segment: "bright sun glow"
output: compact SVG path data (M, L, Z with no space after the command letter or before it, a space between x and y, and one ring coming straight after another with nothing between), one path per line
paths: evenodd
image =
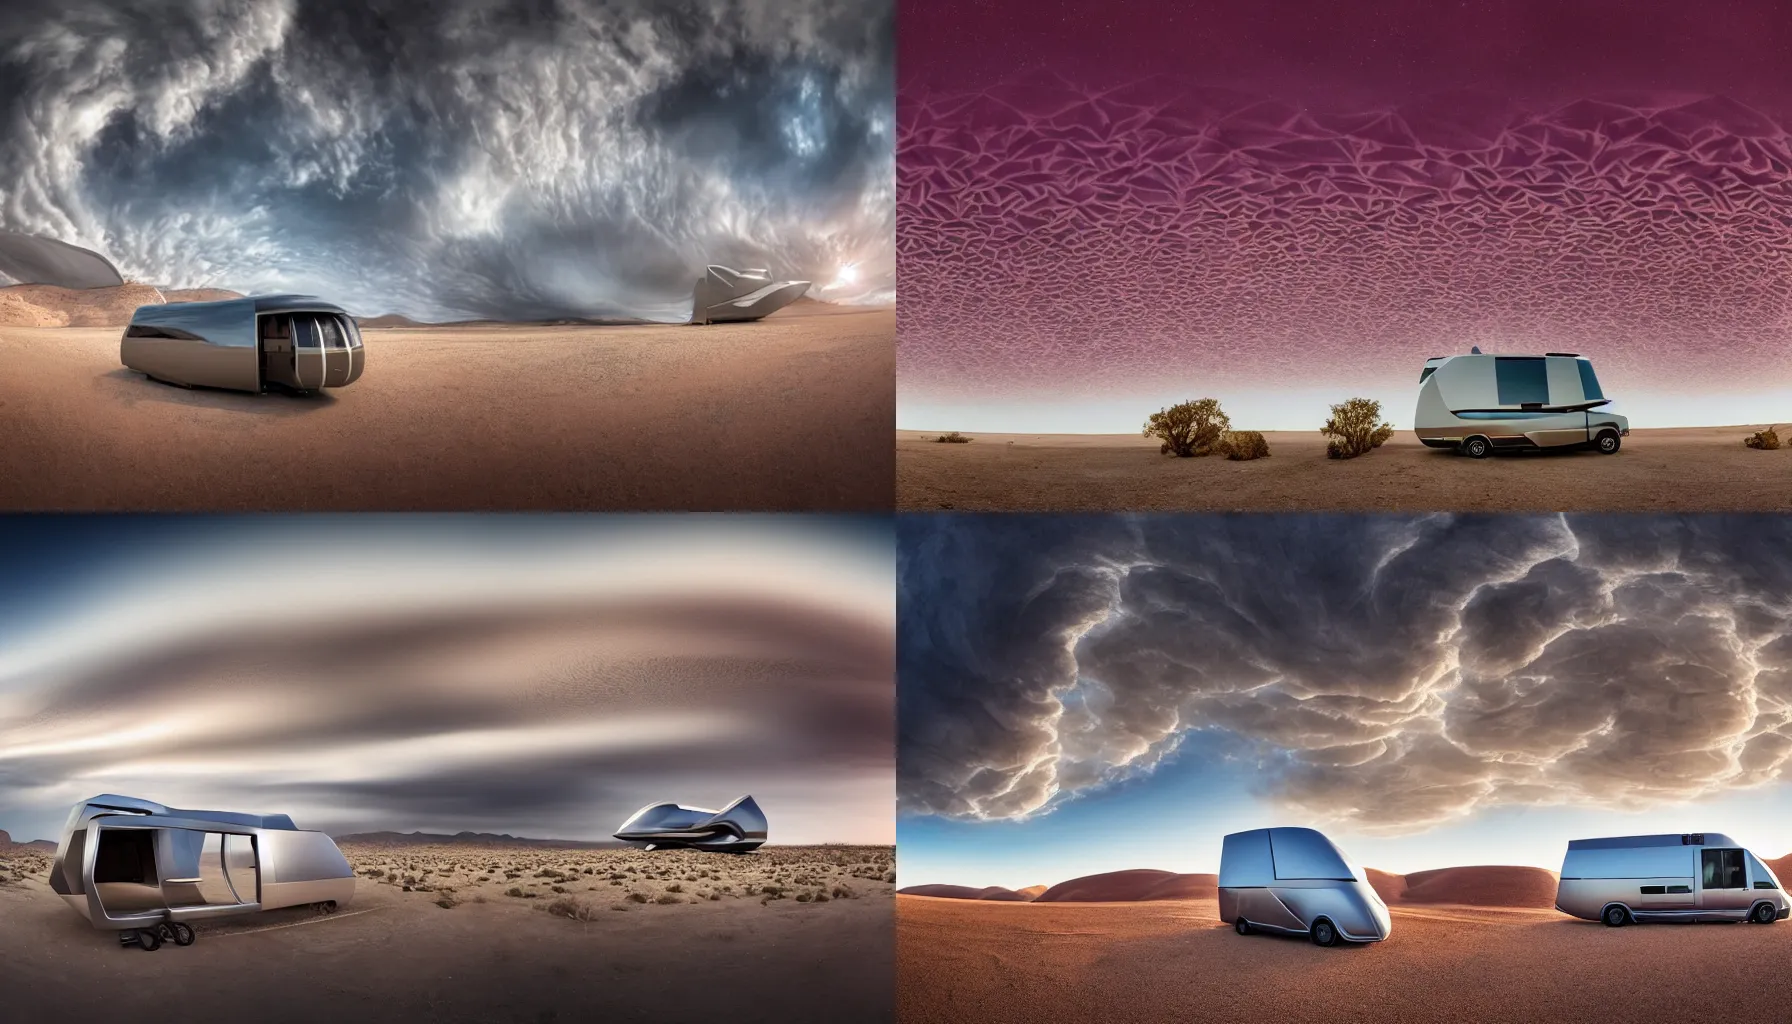
M836 277L831 286L838 287L856 283L860 275L855 264L847 264L840 267Z

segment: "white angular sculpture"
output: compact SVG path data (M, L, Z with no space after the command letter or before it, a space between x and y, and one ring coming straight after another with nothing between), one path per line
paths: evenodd
M0 232L0 272L20 284L40 284L72 289L85 289L120 286L125 283L117 269L107 258L95 252L50 238L13 232Z
M718 265L710 265L695 287L691 323L702 324L758 320L800 298L810 287L809 281L775 281L765 269L738 271Z

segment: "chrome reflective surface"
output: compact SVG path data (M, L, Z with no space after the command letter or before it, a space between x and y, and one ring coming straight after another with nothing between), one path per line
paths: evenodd
M1331 922L1343 939L1360 942L1381 941L1391 933L1391 922L1386 905L1368 883L1365 875L1336 845L1318 831L1304 828L1270 828L1231 834L1224 837L1218 885L1220 918L1234 924L1242 918L1253 929L1305 935L1322 918Z
M648 844L648 849L681 848L733 852L751 852L767 840L768 825L764 814L749 794L739 798L720 811L682 806L675 803L656 803L643 808L627 819L614 835L617 839Z
M107 794L91 798L72 809L50 869L52 889L97 928L119 930L310 904L347 905L354 896L353 871L328 835L298 829L288 816L177 809L138 798Z
M125 282L111 261L99 253L50 238L12 232L0 232L0 273L22 284L42 284L71 289L84 289L119 286Z
M1744 921L1759 913L1762 906L1772 907L1772 920L1785 919L1792 910L1792 905L1773 871L1723 833L1694 833L1571 840L1563 862L1556 901L1558 911L1587 920L1601 920L1612 907L1622 907L1626 920ZM1739 864L1739 874L1707 869L1707 850L1712 853L1711 863Z
M793 302L808 291L810 281L775 281L765 269L740 271L712 264L694 288L691 322L697 324L758 320Z
M1427 361L1413 425L1418 438L1434 446L1450 446L1477 435L1489 438L1496 449L1561 447L1590 444L1607 428L1625 436L1629 429L1627 417L1601 409L1611 401L1602 395L1586 395L1578 364L1591 362L1579 356L1533 356L1546 360L1550 404L1527 409L1523 405L1500 402L1493 353L1439 357Z
M123 365L170 384L260 392L271 384L304 391L346 386L360 377L364 364L364 342L352 316L339 307L310 296L276 295L200 303L175 303L138 307L121 340L120 355Z

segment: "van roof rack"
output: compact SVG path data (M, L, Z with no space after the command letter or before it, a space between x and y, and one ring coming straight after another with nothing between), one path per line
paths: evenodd
M1566 352L1548 352L1544 355L1554 357L1571 357L1578 358L1580 353Z

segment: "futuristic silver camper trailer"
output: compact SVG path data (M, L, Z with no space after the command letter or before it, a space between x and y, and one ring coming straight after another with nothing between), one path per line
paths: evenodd
M747 853L756 849L766 841L768 825L765 815L749 794L741 797L720 811L687 807L672 803L656 803L643 808L630 817L614 835L616 839L647 844L649 850L685 848L708 851Z
M1340 941L1369 942L1387 939L1392 928L1387 907L1360 870L1325 836L1314 829L1279 827L1236 833L1224 837L1218 885L1220 919L1231 922L1241 936L1256 930L1285 934L1308 935L1317 946L1334 946Z
M694 287L691 324L703 324L759 320L801 297L810 287L809 281L777 281L764 269L739 271L712 264Z
M321 832L299 830L288 816L177 809L142 799L108 794L92 798L74 807L64 829L51 870L51 888L98 929L119 931L122 943L153 951L167 938L184 947L194 941L193 921L305 905L331 912L351 902L355 889L354 872L332 840Z
M1563 862L1555 908L1576 917L1618 927L1634 921L1746 921L1769 924L1792 915L1792 906L1774 873L1753 854L1725 835L1710 833L1584 839L1571 841Z
M161 304L138 307L121 340L121 363L154 379L184 387L202 386L260 393L272 384L301 392L349 385L360 377L364 364L364 342L353 317L341 308L310 296L275 295L207 302Z
M1615 454L1629 431L1628 420L1619 414L1594 411L1608 404L1589 360L1572 353L1548 353L1544 355L1485 355L1475 349L1471 354L1430 358L1423 367L1414 430L1425 446L1455 449L1474 458L1483 458L1496 451L1575 447L1590 447L1604 454Z

